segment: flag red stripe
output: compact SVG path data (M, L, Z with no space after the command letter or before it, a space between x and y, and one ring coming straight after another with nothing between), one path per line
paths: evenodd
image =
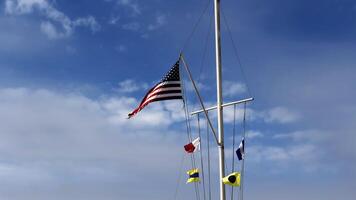
M181 100L182 98L182 94L180 93L175 93L173 94L159 94L151 97L146 100L143 104L143 106L145 106L149 103L153 101L152 100L163 98L170 97L178 97L179 99L179 96Z

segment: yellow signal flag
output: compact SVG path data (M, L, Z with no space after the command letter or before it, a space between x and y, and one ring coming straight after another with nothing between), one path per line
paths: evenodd
M187 174L189 175L188 181L187 179L187 183L198 182L200 181L199 174L199 169L195 168L196 169L192 169L188 171L187 170Z
M237 186L236 187L240 186L240 182L241 176L239 172L234 172L230 174L222 179L223 183L226 184L233 186Z

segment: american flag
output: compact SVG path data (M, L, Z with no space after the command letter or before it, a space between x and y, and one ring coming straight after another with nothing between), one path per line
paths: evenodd
M149 90L142 100L138 107L130 113L128 114L128 118L130 118L137 114L139 112L146 106L151 102L167 100L179 99L183 99L180 79L179 68L179 59L174 65L162 79L162 80Z

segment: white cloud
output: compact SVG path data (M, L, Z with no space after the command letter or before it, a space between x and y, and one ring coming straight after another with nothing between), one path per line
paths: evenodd
M184 152L182 146L187 141L186 134L182 134L180 128L171 128L171 123L181 121L174 118L162 103L153 103L132 119L126 119L127 113L137 106L138 101L128 97L120 97L102 98L98 100L90 99L82 95L56 92L44 89L8 88L0 90L0 152L0 183L2 187L0 191L0 198L7 194L17 199L13 195L18 193L39 199L53 199L50 194L57 193L64 199L78 199L78 191L83 194L82 199L99 199L104 193L109 196L125 195L125 199L157 199L158 197L150 193L162 187L173 188L176 182L172 181L172 172L176 172L181 156ZM133 173L138 177L155 181L137 194L132 186L142 184L141 178L133 178ZM24 184L28 184L41 190L23 190ZM171 192L160 192L161 197L169 198ZM75 188L74 193L59 185L67 185L71 188ZM116 187L129 183L128 187ZM159 174L151 173L158 170ZM189 168L188 162L184 167Z
M255 145L246 149L247 153L247 159L250 161L259 163L266 162L274 163L273 166L278 167L273 170L287 169L291 167L298 167L303 169L306 171L314 171L321 168L326 165L321 162L322 158L325 153L323 150L312 144L295 144L284 147L285 146L281 146ZM325 170L329 170L326 167Z
M50 39L57 39L62 38L66 36L66 34L59 32L58 32L56 28L52 23L48 21L45 21L41 23L40 28L43 33Z
M54 7L46 0L6 0L5 5L5 13L9 15L19 15L30 14L36 12L40 14L46 19L40 24L41 31L51 39L57 39L69 37L74 31L75 27L89 27L93 33L100 30L100 26L97 22L93 16L83 17L73 20L72 20L66 15L62 12L58 10ZM58 27L54 24L59 24L60 26Z
M182 103L178 101L169 101L162 103L154 103L147 107L133 119L127 121L126 116L140 102L136 99L124 96L118 97L104 97L97 99L91 99L77 93L63 93L44 89L9 88L0 90L0 154L1 158L0 165L0 196L19 194L30 197L35 196L37 200L51 199L53 193L58 193L65 199L78 199L79 190L81 199L99 199L104 193L108 196L126 195L124 199L152 199L169 198L172 194L168 188L175 188L175 180L180 159L183 154L182 146L187 141L183 123L184 119ZM261 166L263 173L276 170L282 174L284 170L295 169L300 169L311 172L327 169L321 158L331 154L328 150L310 142L306 143L297 137L296 141L301 143L287 145L283 143L270 145L248 143L246 158L247 165ZM136 194L134 185L142 184L142 179L133 179L131 172L135 173L135 177L142 177L147 180L156 180ZM160 192L161 197L150 196L152 192L163 187L169 191ZM25 183L41 189L37 190L23 190ZM250 131L249 135L255 138L263 135L258 131ZM216 148L212 148L212 159L216 157ZM68 185L73 191L64 189L61 185ZM183 186L181 190L192 188ZM188 163L183 170L189 168ZM271 166L267 171L265 166ZM23 199L22 197L12 199Z
M269 123L276 123L274 122L281 123L289 123L297 121L300 117L298 113L292 111L284 107L276 107L262 113L261 114L265 121Z
M147 39L151 36L147 33L145 33L141 35L141 38L146 39Z
M169 116L170 115L161 103L152 103L149 107L145 108L144 112L140 113L131 120L127 120L127 114L138 105L138 101L132 98L127 97L113 98L109 98L96 101L77 94L63 94L41 89L39 90L32 90L24 88L0 89L1 112L0 119L9 123L1 125L2 133L7 133L19 130L25 130L26 128L40 130L43 128L39 133L43 133L47 132L45 127L54 125L56 127L68 123L78 128L85 124L87 120L99 120L99 122L118 130L126 130L139 127L144 127L148 131L156 131L155 124L161 124L160 128L167 128L167 126L174 122ZM20 118L23 122L23 126L32 125L27 127L10 126L17 122L16 118L21 116L25 119ZM78 121L73 119L82 115L82 120ZM48 110L44 113L40 110ZM26 116L33 116L27 119ZM148 117L152 117L150 121ZM59 120L62 116L63 119ZM57 108L62 107L62 109ZM50 122L50 124L45 123Z
M141 25L137 22L133 22L125 24L122 25L122 29L127 30L134 31L138 31L140 29Z
M233 106L228 106L230 107L224 108L224 121L226 121L228 123L233 123L234 119L234 111ZM253 109L250 108L246 108L246 111L245 116L247 121L252 121L258 119L259 119L260 116L258 112ZM244 109L240 107L236 108L235 115L237 124L238 123L239 123L243 120L244 116Z
M75 47L68 45L65 47L66 52L71 55L73 55L77 53L77 49Z
M193 86L191 82L192 81L186 80L185 80L182 82L186 84L184 86L187 92L191 92L195 94L195 91ZM197 81L195 81L196 86L199 92L200 92L204 90L208 90L210 89L209 86L206 85L201 82Z
M5 3L5 13L8 14L27 14L32 13L35 8L41 9L45 9L49 6L47 1L45 0L6 0Z
M305 141L319 142L323 141L328 138L330 137L330 133L326 131L312 130L305 130L301 131L297 131L289 133L279 134L274 135L273 138L278 139L292 139L293 141L300 142L302 141L307 142Z
M126 52L127 51L127 47L125 45L121 44L117 46L116 47L115 49L119 52Z
M119 20L120 20L120 17L118 16L112 16L109 21L108 23L112 25L116 25Z
M119 0L117 1L119 5L127 7L131 9L132 13L133 17L134 16L141 14L141 9L137 2L133 0Z
M154 24L149 24L148 26L148 30L151 31L155 30L159 28L168 22L167 21L167 20L165 15L161 14L157 16L156 15L156 19Z
M118 83L119 87L117 90L119 92L124 93L128 93L135 92L142 89L147 89L147 84L140 84L136 81L131 79L127 79L127 80L122 81Z
M80 26L87 27L91 27L89 28L93 31L91 32L96 32L100 30L100 26L97 22L93 16L89 16L84 18L79 18L73 21L72 23L74 27Z
M263 136L263 134L259 131L254 130L250 130L246 132L246 136L250 139L258 138L262 138Z
M184 106L183 102L179 100L175 101L167 101L163 102L163 105L165 110L169 111L170 115L171 118L175 121L183 121L185 120L185 116L184 112L182 112L184 108L183 106Z
M223 84L223 95L229 97L233 97L239 94L246 92L246 86L243 84L238 82L228 81L224 81Z

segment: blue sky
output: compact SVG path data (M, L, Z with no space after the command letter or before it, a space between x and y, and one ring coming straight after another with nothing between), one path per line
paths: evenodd
M179 166L183 154L182 146L187 142L182 104L175 101L151 104L134 119L126 120L126 116L138 103L148 88L158 81L177 59L180 51L208 1L204 0L175 1L111 0L83 1L55 0L1 0L0 8L0 198L12 200L25 199L47 200L64 199L173 199L178 175L182 177L177 200L194 196L192 186L184 184L185 172L189 167L187 160L180 171ZM246 199L353 199L356 174L355 120L356 76L355 60L356 40L356 2L349 0L326 0L306 1L274 0L266 1L258 0L246 1L224 0L221 5L236 44L247 81L243 77L236 59L226 26L222 21L224 102L249 97L247 86L256 100L248 108L248 134L246 165ZM211 4L184 51L207 105L213 105L215 101L214 48L211 34L207 44L208 50L203 62L204 47L209 28L209 22L212 9ZM226 148L228 171L231 162L232 110L228 108L225 112ZM199 108L194 94L188 84L190 109ZM239 106L237 131L240 135L242 110ZM192 120L193 136L197 134L196 121ZM212 159L216 159L217 153L216 148L212 148ZM216 174L217 167L213 163L211 173Z

